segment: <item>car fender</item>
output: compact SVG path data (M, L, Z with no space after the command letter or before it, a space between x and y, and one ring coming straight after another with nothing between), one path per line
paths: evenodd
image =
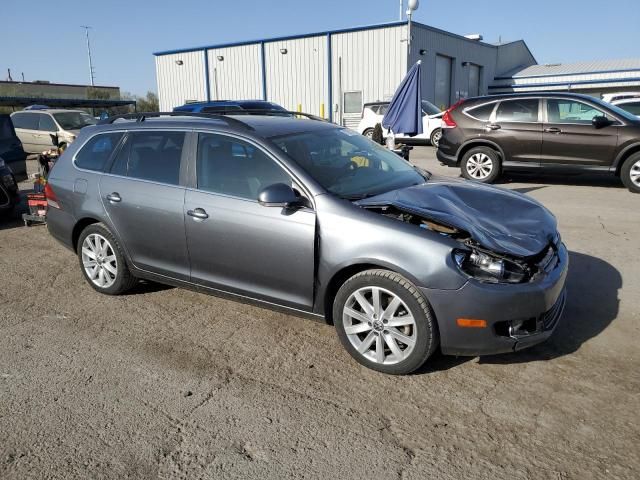
M462 152L474 147L475 145L480 146L489 146L497 150L503 162L506 157L504 152L502 148L495 142L491 140L481 137L468 140L461 145L458 149L456 153L456 157L460 162L461 158Z
M629 153L633 151L640 151L640 142L636 141L622 148L617 155L610 169L613 172L618 172L624 160Z

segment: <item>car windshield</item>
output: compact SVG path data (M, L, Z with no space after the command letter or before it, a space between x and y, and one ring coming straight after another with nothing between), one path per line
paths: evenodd
M274 137L271 140L294 160L328 191L337 195L351 200L360 199L384 193L393 190L423 183L429 178L429 174L411 165L399 156L351 130L338 128L333 128L318 132L299 133Z
M97 123L95 119L86 113L82 112L65 112L61 113L54 113L53 115L59 125L65 130L77 130L89 125L93 125Z
M422 101L422 111L428 115L436 115L442 112L441 111L441 110L433 104L427 101L423 100Z

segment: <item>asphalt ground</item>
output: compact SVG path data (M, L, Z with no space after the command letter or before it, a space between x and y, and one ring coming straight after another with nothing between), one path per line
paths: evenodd
M570 253L567 311L550 341L520 353L477 358L435 356L416 375L397 377L380 374L360 366L343 350L332 326L190 291L142 282L128 296L100 296L83 281L76 257L53 240L44 227L25 227L17 216L0 224L0 479L49 478L250 478L555 479L637 479L640 471L640 356L638 352L640 293L640 196L629 193L616 179L588 176L573 177L520 175L504 178L501 185L537 198L557 216L561 233ZM412 160L436 173L457 177L459 171L437 165L431 147L418 147L412 153Z

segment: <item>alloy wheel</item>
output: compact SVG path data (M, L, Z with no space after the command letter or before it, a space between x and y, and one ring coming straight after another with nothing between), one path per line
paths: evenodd
M417 336L415 319L406 305L398 296L383 288L370 286L358 289L349 296L343 308L343 323L345 332L349 341L359 354L374 363L390 365L398 363L406 359L412 352L417 340Z
M631 167L629 174L632 183L638 187L640 187L640 160L637 160Z
M113 248L109 241L103 236L93 232L84 239L81 250L83 267L87 276L93 284L101 288L108 288L112 286L116 280L118 271L117 259Z
M485 179L490 175L493 169L493 162L491 158L484 153L475 153L467 160L466 169L468 173L472 178L480 180Z
M439 142L442 136L442 132L439 130L433 134L431 142L434 147L438 148Z

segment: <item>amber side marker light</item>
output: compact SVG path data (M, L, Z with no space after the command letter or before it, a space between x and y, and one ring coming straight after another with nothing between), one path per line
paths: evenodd
M456 322L459 327L474 328L486 328L487 324L485 320L477 319L457 318Z

